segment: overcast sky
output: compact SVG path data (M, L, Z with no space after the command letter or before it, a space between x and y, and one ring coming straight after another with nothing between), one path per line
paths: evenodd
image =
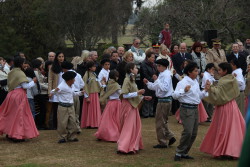
M143 6L148 6L146 7L151 6L152 6L156 4L158 4L156 3L163 0L142 0L146 2L143 3Z

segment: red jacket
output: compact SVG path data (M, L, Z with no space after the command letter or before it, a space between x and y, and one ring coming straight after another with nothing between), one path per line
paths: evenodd
M170 29L169 31L166 31L165 29L161 31L162 36L163 36L161 40L161 43L164 43L169 49L171 45L171 39L172 37Z

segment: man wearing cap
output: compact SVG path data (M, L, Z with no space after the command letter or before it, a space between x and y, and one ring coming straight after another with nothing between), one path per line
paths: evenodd
M221 77L218 74L219 65L218 67L218 65L223 62L227 62L226 55L225 57L225 52L222 48L221 50L221 40L217 38L216 39L212 39L213 43L213 48L209 50L208 51L206 57L207 64L210 63L214 63L215 67L215 79L217 80Z
M157 66L157 70L160 72L158 79L156 75L153 76L154 82L150 82L146 79L144 77L143 81L147 86L149 89L155 91L156 95L158 98L158 102L156 110L156 121L155 119L157 137L159 144L155 145L154 148L167 148L168 146L173 144L176 140L173 133L169 130L168 125L168 116L171 111L172 103L172 96L173 90L171 73L168 69L169 64L168 60L164 59L160 59L156 61Z
M159 40L160 44L164 44L169 48L171 47L172 37L171 31L170 31L169 27L170 27L168 23L165 23L164 28L159 35Z
M154 42L152 44L153 51L155 55L155 61L159 55L159 49L160 45L158 43Z
M202 50L201 53L204 53L205 57L208 51L208 47L207 42L203 41L200 42L202 46Z

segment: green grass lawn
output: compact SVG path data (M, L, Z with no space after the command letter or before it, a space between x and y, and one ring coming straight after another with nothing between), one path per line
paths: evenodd
M118 37L118 44L119 46L123 46L123 44L132 44L132 41L136 36L135 32L133 30L133 25L130 24L126 26L126 30L125 34L120 34ZM112 42L111 39L103 39L99 41L98 40L98 44L100 41L100 43L104 43L108 44ZM73 47L73 43L69 40L65 40L65 43L68 48L72 48ZM151 45L151 42L149 41L144 41L146 44ZM146 47L142 45L141 47L145 48Z
M218 160L213 158L209 155L200 152L199 147L206 132L209 125L208 123L204 123L199 126L199 132L196 140L190 152L191 156L195 157L195 160L183 160L180 162L174 162L173 157L175 153L176 146L178 145L182 129L182 125L178 124L174 117L171 115L169 122L169 126L176 136L177 142L172 147L165 149L155 149L151 147L157 143L155 131L154 118L142 119L142 131L144 146L145 148L135 155L120 155L116 154L117 144L109 142L103 142L97 141L93 135L96 131L96 129L83 129L82 134L78 135L79 141L78 143L71 143L57 144L57 132L53 130L49 131L40 131L40 136L36 138L23 143L12 143L6 140L4 136L0 136L0 166L3 167L119 167L195 167L233 167L237 166L237 161L223 160Z
M123 46L123 44L132 44L132 40L136 37L136 33L134 32L133 27L135 25L129 24L126 27L126 29L125 34L120 34L118 37L118 44L119 46ZM191 47L192 46L194 42L190 37L186 36L182 41L187 43L187 46ZM73 43L69 40L65 40L65 43L68 48L72 48L73 47ZM111 44L111 39L103 39L98 42L109 44L110 42ZM151 46L151 41L147 40L146 40L143 42L149 46ZM147 47L143 45L141 45L141 49L142 48L145 50Z

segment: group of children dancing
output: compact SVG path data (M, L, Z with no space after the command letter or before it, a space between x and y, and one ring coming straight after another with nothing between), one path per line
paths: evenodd
M150 82L146 79L142 79L148 89L155 91L158 102L156 110L156 131L158 143L154 148L166 148L176 142L175 136L168 126L168 116L171 110L173 99L180 101L179 117L183 127L179 144L176 149L174 160L179 161L182 159L195 159L188 154L196 138L198 132L199 118L205 114L203 105L212 112L214 108L213 120L211 114L205 116L212 120L211 124L205 137L201 145L200 150L216 157L225 156L232 158L239 158L245 130L245 123L242 114L239 109L244 110L244 107L239 107L234 99L240 98L239 102L242 102L242 93L245 89L245 84L242 85L242 73L237 67L237 61L219 64L219 74L221 77L216 85L213 76L214 67L213 63L207 64L206 71L201 82L201 88L197 79L198 73L198 67L196 63L192 62L186 63L184 70L184 76L173 75L169 69L169 62L166 58L155 61L159 75L153 75L154 82ZM116 70L109 71L110 60L105 59L101 62L103 68L98 77L95 73L96 65L93 61L87 61L86 66L87 70L82 79L73 69L73 65L65 61L59 61L62 71L56 80L60 80L60 84L54 86L50 91L50 99L56 98L58 102L57 117L57 131L59 135L58 143L73 142L78 142L77 133L81 131L81 128L98 128L96 133L94 134L98 140L117 142L117 154L132 154L136 153L143 148L142 133L142 127L138 108L141 102L151 100L152 96L143 96L145 89L138 90L135 80L138 70L134 63L127 63L125 68L126 76L123 82L122 87L118 84L119 74ZM9 92L4 102L0 107L0 134L6 134L8 139L13 140L23 140L37 137L39 133L36 128L32 114L30 110L25 90L33 87L37 81L36 77L28 80L22 69L25 60L19 57L14 59L14 69L8 74L8 82ZM84 96L81 122L79 122L79 113L75 112L79 102L78 96ZM172 77L176 77L180 80L174 91L172 83ZM50 83L55 81L52 76ZM105 106L102 113L101 106Z

